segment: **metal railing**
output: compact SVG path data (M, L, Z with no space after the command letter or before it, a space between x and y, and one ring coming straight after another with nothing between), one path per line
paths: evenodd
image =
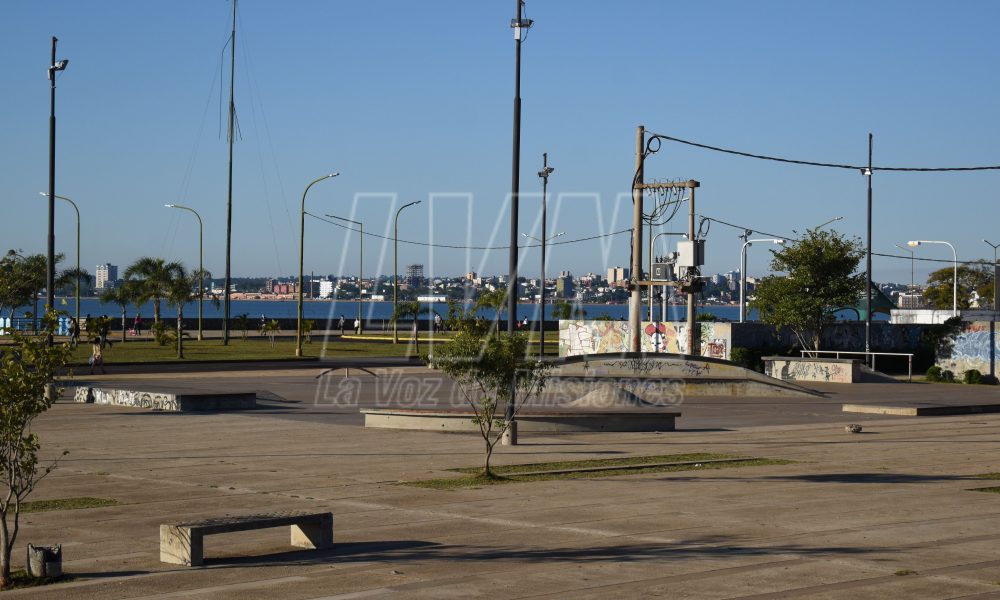
M823 354L828 355L832 354L839 359L843 355L858 355L871 357L871 368L876 371L876 356L906 356L908 361L908 382L912 381L913 361L914 354L910 353L871 352L855 351L818 350L800 350L802 356L808 355L812 358L819 358L818 354Z

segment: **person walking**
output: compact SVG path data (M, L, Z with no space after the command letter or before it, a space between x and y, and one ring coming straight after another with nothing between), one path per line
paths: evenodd
M70 344L71 348L77 348L79 343L80 333L80 327L78 321L74 317L70 317L70 322L69 330L70 336Z
M113 348L113 342L110 341L109 336L111 324L111 318L104 314L100 319L99 332L99 336L102 340L102 345L107 344L109 348Z
M133 324L133 336L140 336L142 327L142 319L141 312L137 312Z
M356 318L354 322L354 327L355 331L359 336L361 333L361 326L362 328L361 320Z
M89 360L90 368L90 374L94 374L94 366L100 366L102 375L106 373L103 364L103 346L104 340L99 334L91 341L92 353Z
M260 336L263 337L265 336L265 327L267 323L266 319L264 314L262 313L260 317L260 326L259 328Z
M342 337L345 333L345 329L346 323L345 318L342 314L339 319L339 326L341 335Z

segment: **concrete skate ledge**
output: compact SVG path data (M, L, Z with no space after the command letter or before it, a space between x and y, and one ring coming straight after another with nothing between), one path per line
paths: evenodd
M256 408L256 392L243 392L237 393L217 390L173 391L168 388L153 389L149 388L137 389L111 388L92 386L75 387L74 396L75 402L139 408L157 411L178 412L243 410Z
M519 432L550 433L593 432L597 431L616 432L634 432L675 431L675 418L682 416L679 411L644 410L640 411L573 411L523 412L516 417ZM374 428L454 432L478 432L480 427L472 421L473 415L471 411L444 411L438 410L377 408L360 410L365 417L365 428Z

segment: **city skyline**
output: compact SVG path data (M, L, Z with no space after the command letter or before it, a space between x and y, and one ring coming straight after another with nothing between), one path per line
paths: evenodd
M632 134L636 124L697 141L781 156L850 163L863 163L868 130L874 132L876 165L952 166L992 164L992 141L1000 132L989 103L999 91L994 81L977 76L998 48L987 24L1000 8L978 2L974 21L932 3L864 7L870 18L861 24L844 7L805 8L779 1L760 7L551 2L528 6L536 25L525 43L521 230L537 237L541 186L534 176L544 150L550 153L550 231L565 231L564 241L618 232L630 226L628 184L634 163ZM508 3L442 3L436 15L402 3L383 3L399 16L387 23L370 6L318 3L279 7L246 1L240 5L241 43L237 57L236 96L243 138L237 145L233 275L292 271L297 254L297 198L304 184L322 172L339 169L343 176L313 192L306 207L320 215L332 210L366 223L366 231L391 236L390 212L408 200L424 200L401 221L400 238L424 243L499 247L490 251L403 246L434 274L471 270L505 272L510 66ZM206 231L206 266L215 276L222 273L225 144L218 134L219 54L229 27L227 3L182 3L150 20L148 9L110 2L98 10L66 2L9 2L3 8L5 20L22 25L0 42L10 106L4 114L5 199L24 216L0 223L6 246L41 253L44 243L45 135L44 66L49 37L55 33L71 66L60 74L58 191L81 205L84 266L152 254L195 264L197 231L189 219L161 207L165 202L185 202L204 212ZM788 237L839 215L838 231L861 236L864 229L864 178L859 175L759 162L670 144L650 160L648 178L699 178L699 214ZM980 238L990 238L992 174L892 174L875 176L875 252L902 255L893 245L917 238L953 240L963 261L991 256ZM628 266L627 232L586 242L550 246L548 269L584 272L600 262ZM351 269L356 261L356 235L309 219L305 244L307 270ZM739 266L739 230L715 223L708 234L706 271L724 272ZM650 38L638 56L613 42L627 39L639 13L651 22L688 21L667 43ZM874 280L909 280L909 259L875 257ZM366 239L366 263L375 271L390 272L391 241ZM57 205L57 250L73 255L73 218ZM355 52L381 35L391 35L409 52ZM927 34L950 25L966 34L944 46ZM749 272L766 273L768 253L750 250ZM521 251L522 273L537 273L537 248ZM312 78L313 62L329 56L330 74ZM947 263L918 263L918 281ZM617 92L642 77L644 90L631 97ZM948 260L947 250L928 247L917 256ZM781 74L780 82L752 76L761 66ZM588 46L596 23L602 24L600 50ZM350 22L334 36L324 34L327 22ZM850 29L855 42L841 44L841 32ZM940 218L943 207L955 207L954 218ZM463 57L470 53L480 58L472 69ZM970 212L982 216L970 224L960 217ZM685 77L647 77L646 73L669 73ZM139 72L135 85L118 85ZM780 10L780 26L767 18Z

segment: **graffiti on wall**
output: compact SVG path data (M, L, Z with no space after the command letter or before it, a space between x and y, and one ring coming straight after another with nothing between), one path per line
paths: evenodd
M559 334L559 356L573 356L589 354L622 353L629 352L630 324L626 321L561 320ZM640 351L646 353L661 353L682 354L687 352L687 323L673 322L643 322L640 326ZM701 338L701 355L728 360L730 324L714 323L699 323Z
M91 388L91 395L93 403L110 405L123 406L166 411L180 411L181 407L176 395L165 393L154 393L130 390Z
M959 376L966 371L974 369L985 375L997 375L996 355L997 343L997 334L993 322L974 322L966 324L962 331L955 335L947 356L938 356L937 363L941 368L949 370Z

